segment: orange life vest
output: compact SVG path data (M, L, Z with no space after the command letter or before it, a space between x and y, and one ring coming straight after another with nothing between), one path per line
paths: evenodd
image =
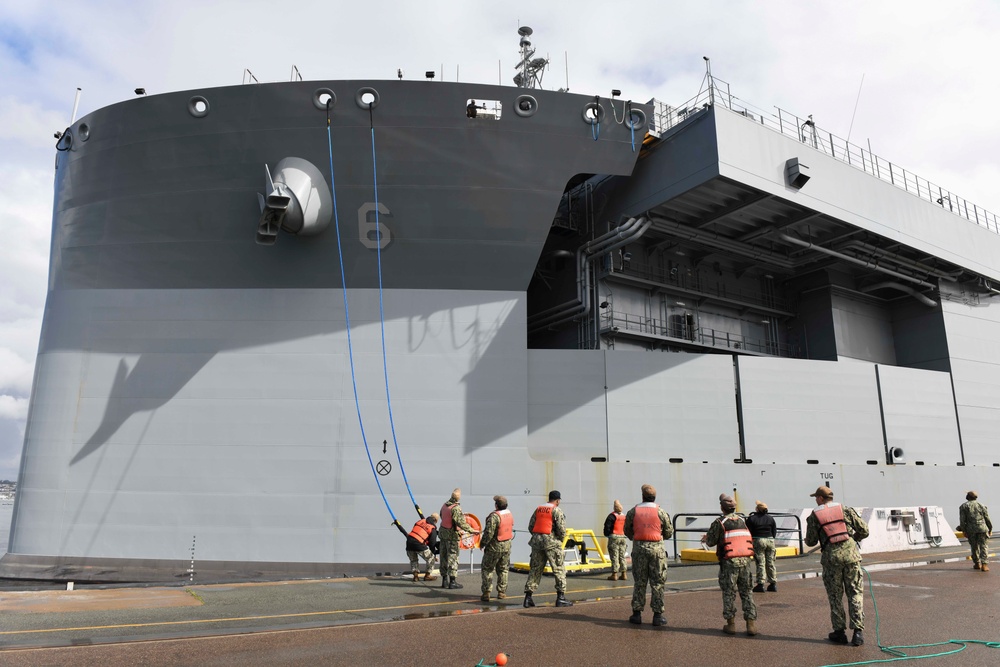
M498 516L500 521L496 536L496 540L500 542L512 540L513 536L513 516L509 510L506 509L502 510L497 510L492 513Z
M553 523L553 512L556 506L550 503L546 503L537 507L533 514L534 518L534 522L532 530L532 534L539 534L548 535L552 533Z
M751 534L744 521L740 518L726 520L722 516L719 521L724 531L723 539L717 544L717 555L720 560L726 560L739 557L749 557L754 555L752 538Z
M459 504L450 505L446 502L442 507L440 512L441 520L441 528L453 529L454 527L452 519L452 508Z
M633 522L633 541L656 542L660 542L663 540L662 533L662 528L657 505L652 502L647 502L636 505Z
M615 521L614 526L612 530L612 535L624 536L624 526L626 515L623 513L615 513Z
M838 503L831 502L817 507L813 512L826 538L827 544L835 544L843 542L849 539L848 529L845 520L842 506Z
M408 535L418 542L425 545L428 545L428 540L435 527L424 519L420 519L414 526Z

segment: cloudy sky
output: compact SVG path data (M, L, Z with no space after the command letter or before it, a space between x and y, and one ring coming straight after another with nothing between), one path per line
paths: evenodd
M643 102L653 97L675 105L696 95L704 73L703 56L710 56L715 77L729 83L735 95L766 111L776 106L803 117L813 113L817 126L865 146L869 140L875 153L994 212L1000 212L1000 141L998 67L1000 63L1000 4L994 0L765 1L615 3L586 0L536 2L518 11L509 3L423 1L419 2L317 2L90 0L86 2L21 0L0 4L0 199L6 211L0 243L0 480L17 475L47 279L55 132L69 124L76 87L83 88L79 115L128 98L139 85L151 93L240 84L246 67L261 81L288 80L293 64L309 79L394 78L398 67L411 79L432 68L451 80L497 83L499 62L507 85L517 56L517 25L530 25L538 52L550 56L554 67L545 75L544 88L566 87L575 92L607 95L612 88L622 89L624 98Z

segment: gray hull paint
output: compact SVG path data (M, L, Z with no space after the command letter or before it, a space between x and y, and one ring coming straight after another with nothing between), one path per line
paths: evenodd
M495 493L507 494L520 528L549 488L560 488L571 526L599 527L615 498L632 504L642 483L652 482L669 512L713 511L719 492L735 489L743 510L758 497L775 509L801 507L818 484L829 484L847 503L872 506L942 505L953 524L965 489L997 487L996 447L987 441L994 418L995 354L974 342L997 338L997 308L948 303L943 316L953 354L950 372L819 361L609 350L528 350L525 291L566 181L577 173L628 174L635 160L626 129L608 124L597 142L579 116L586 97L537 92L539 113L527 119L511 112L516 89L399 82L344 82L251 87L200 92L211 102L211 114L199 120L186 113L189 92L136 100L90 114L91 138L59 159L50 284L8 554L0 563L0 575L106 579L186 577L192 556L202 576L332 575L403 563L402 541L382 503L359 429L333 228L315 238L281 237L273 248L255 246L256 192L263 191L263 166L290 155L310 160L327 174L325 114L311 105L312 90L325 85L337 91L334 162L345 245L353 353L361 416L373 461L388 460L393 470L381 478L386 497L404 526L416 519L393 450L385 383L388 374L396 435L412 492L429 514L459 485L466 510L484 517ZM383 256L387 369L383 370L376 256L361 244L357 211L372 201L369 114L353 104L354 91L367 84L380 89L375 117L380 193L393 239ZM499 122L463 118L465 99L502 99L506 115ZM910 455L907 465L885 465L885 448L890 442ZM517 538L513 556L527 558L526 540Z

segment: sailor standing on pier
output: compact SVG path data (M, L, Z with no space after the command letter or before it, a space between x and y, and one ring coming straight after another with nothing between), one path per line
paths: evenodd
M847 594L850 625L854 630L851 645L860 646L864 644L863 582L860 563L861 556L858 544L869 535L868 527L853 508L845 507L833 501L833 492L829 487L823 486L810 495L815 498L817 506L807 518L807 529L804 543L811 547L819 543L822 547L821 563L823 570L823 580L831 610L831 619L833 630L828 636L830 641L841 644L849 643L846 635L847 619L844 614L843 597Z
M563 541L566 535L565 516L559 506L562 497L558 490L551 490L548 495L548 502L537 507L529 521L528 530L532 535L529 542L531 550L528 580L525 585L523 606L527 608L536 606L531 596L537 588L547 562L552 569L557 593L555 607L567 607L573 604L565 598L566 584L566 575L563 551Z

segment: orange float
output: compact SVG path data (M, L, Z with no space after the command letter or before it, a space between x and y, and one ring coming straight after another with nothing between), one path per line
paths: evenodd
M477 548L480 543L480 533L482 529L482 525L479 519L476 515L469 513L465 513L464 516L467 522L477 533L473 534L464 534L460 540L459 547L463 550L468 550Z

